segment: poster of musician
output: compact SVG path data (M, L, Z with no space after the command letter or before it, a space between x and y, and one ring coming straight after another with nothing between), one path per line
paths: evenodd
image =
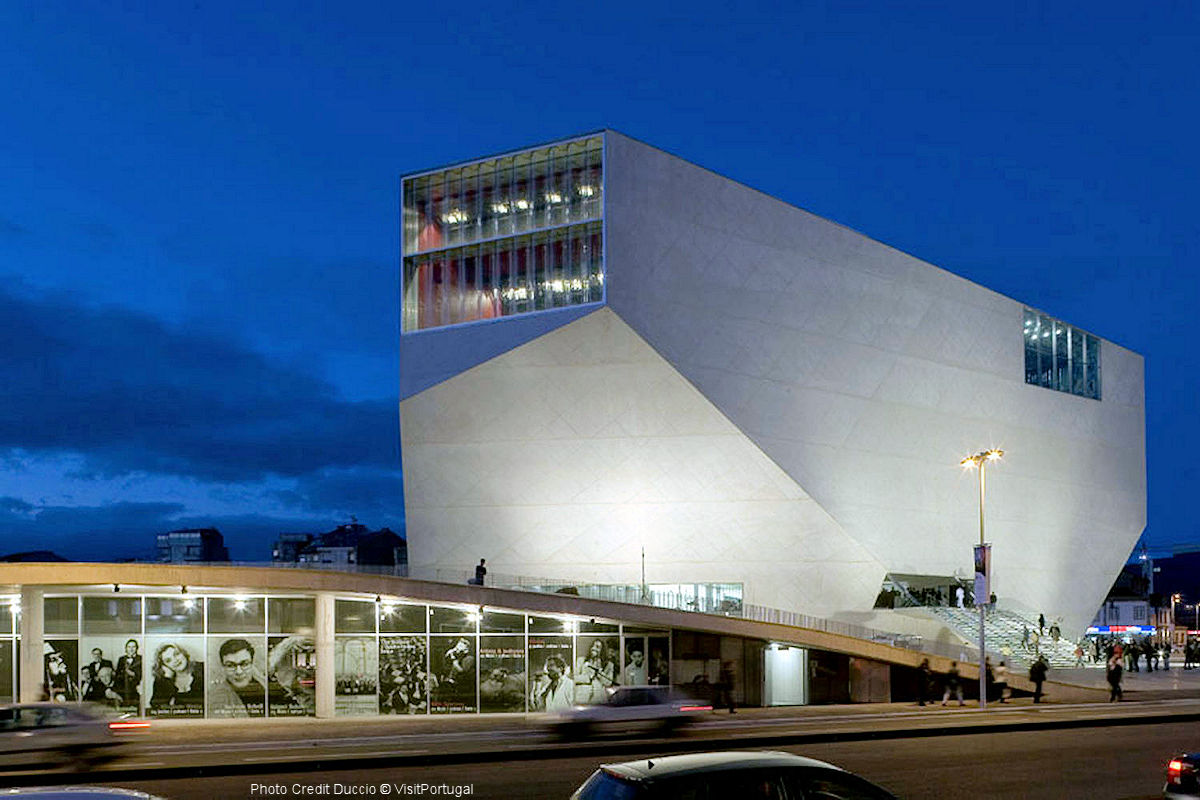
M377 642L374 636L340 636L335 639L334 655L335 661L335 714L348 716L365 715L374 715L378 713L378 681L379 675Z
M316 669L315 644L311 636L304 634L294 634L289 636L272 636L268 638L268 654L267 658L268 680L267 684L268 714L273 717L296 716L315 716L315 675Z
M575 702L579 704L594 705L606 702L608 689L618 684L619 642L617 636L579 636L578 641L578 655L573 676L575 687Z
M215 718L265 717L266 713L266 641L263 635L223 635L208 637L208 662L211 666L208 690L208 716Z
M149 696L146 706L146 715L152 717L203 717L205 692L204 638L200 636L174 635L170 636L150 636L146 638L146 650L150 663L144 670L143 697Z
M523 636L504 636L481 636L479 657L480 673L480 710L485 713L504 712L524 712L526 699L526 660Z
M43 647L44 659L44 685L46 695L51 702L76 702L82 699L77 678L78 670L78 642L74 640L46 640Z
M379 703L380 714L427 714L428 678L426 640L424 636L380 636Z
M572 677L572 640L570 636L529 636L530 689L529 710L534 712L566 710L573 706L575 687Z
M0 640L0 702L12 702L13 698L14 669L13 644L12 640Z
M104 705L124 713L139 713L144 673L140 637L120 636L84 636L80 643L80 648L86 660L80 668L79 675L80 694L83 700Z
M475 641L473 636L430 637L432 676L430 702L431 713L466 713L476 711L476 664Z

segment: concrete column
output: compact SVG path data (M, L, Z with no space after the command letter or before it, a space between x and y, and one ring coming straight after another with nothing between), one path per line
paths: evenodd
M22 586L20 600L21 606L20 625L19 702L35 702L42 699L44 688L44 592L42 588L31 586Z
M317 718L333 718L335 711L335 650L334 646L335 632L335 596L329 593L319 593L316 598L315 639L316 672L315 677L315 710Z

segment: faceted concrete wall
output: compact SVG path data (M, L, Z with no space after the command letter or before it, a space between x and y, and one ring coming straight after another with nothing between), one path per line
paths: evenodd
M995 590L1003 599L1063 619L1068 631L1086 625L1145 526L1145 488L1143 367L1141 357L1106 340L1102 346L1102 402L1024 384L1022 304L846 229L618 134L608 133L608 306L621 317L886 569L898 573L970 574L972 544L979 540L977 478L957 465L963 456L994 445L1006 449L1006 459L988 470L987 538L994 543Z
M415 571L432 565L467 570L483 556L495 572L631 584L640 582L640 552L645 546L647 582L744 582L749 602L825 616L852 609L870 609L885 573L884 566L851 538L815 501L612 311L603 308L404 400L400 405L409 556Z

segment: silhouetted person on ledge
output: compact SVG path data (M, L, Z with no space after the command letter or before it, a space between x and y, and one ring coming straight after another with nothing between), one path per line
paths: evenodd
M485 559L481 559L479 564L475 568L475 576L472 582L474 585L483 586L484 584L484 579L487 572L485 565Z

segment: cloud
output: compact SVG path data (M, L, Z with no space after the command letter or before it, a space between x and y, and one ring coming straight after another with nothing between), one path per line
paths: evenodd
M0 290L0 384L6 387L0 403L0 453L21 450L37 454L80 454L85 470L108 477L138 472L226 482L259 480L270 475L293 477L320 475L326 469L398 470L398 419L394 399L350 402L339 398L336 388L295 368L282 366L216 333L173 329L148 316L118 308L90 308L69 295L20 295Z
M399 472L363 469L327 470L321 473L303 476L296 481L295 488L276 492L275 496L283 503L311 513L319 512L332 513L340 517L372 515L381 519L381 523L395 528L403 518L403 496L402 483Z
M107 561L150 556L154 553L154 533L175 527L172 518L183 510L183 506L172 503L115 503L103 506L78 507L56 506L35 507L17 498L0 498L0 530L4 531L0 545L7 552L47 549L73 559Z

